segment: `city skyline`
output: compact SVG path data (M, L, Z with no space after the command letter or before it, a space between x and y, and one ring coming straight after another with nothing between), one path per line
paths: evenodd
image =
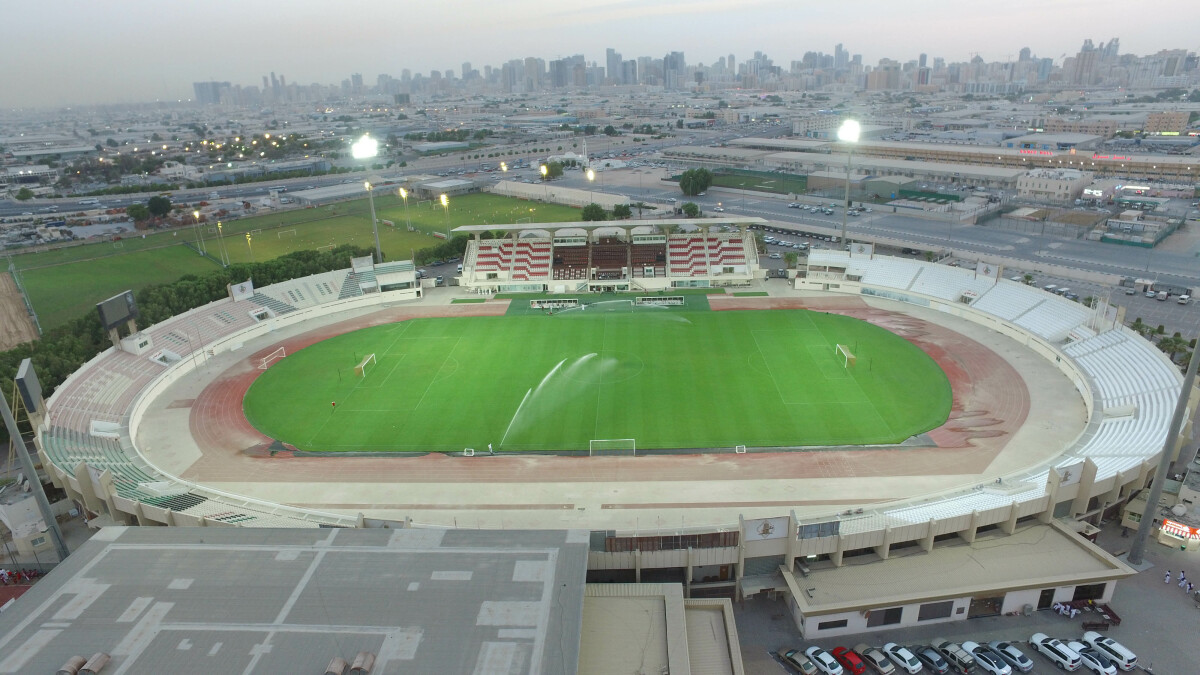
M372 84L379 73L398 77L403 69L427 74L432 70L459 72L463 61L477 69L531 56L548 61L577 54L604 67L606 48L614 48L627 59L682 51L688 64L711 64L732 52L741 63L759 50L785 68L808 51L832 53L837 42L872 66L882 57L907 62L923 53L952 62L966 61L977 54L987 62L1015 60L1022 47L1059 64L1087 39L1098 43L1119 36L1122 53L1145 55L1164 49L1196 49L1186 22L1165 20L1173 15L1186 16L1191 6L1177 0L1157 2L1154 24L1118 24L1111 20L1127 6L1113 2L1061 2L1051 5L1023 0L995 7L965 7L943 0L924 3L919 14L890 3L868 0L849 9L840 5L797 6L771 0L740 3L658 1L654 2L602 1L584 8L550 8L524 0L503 4L461 3L449 20L427 5L403 9L356 1L340 5L335 16L328 15L328 4L302 0L288 4L285 12L258 0L172 6L167 16L147 0L126 0L118 13L110 5L84 6L62 15L46 5L13 7L5 21L9 53L26 55L0 75L0 107L15 108L193 99L192 82L223 81L254 86L266 72L286 73L289 82L335 84L357 72Z

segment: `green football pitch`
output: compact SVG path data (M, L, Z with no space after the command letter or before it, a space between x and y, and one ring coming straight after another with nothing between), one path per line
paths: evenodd
M317 343L276 361L252 385L243 402L247 417L261 432L307 451L402 451L521 450L588 450L591 439L635 439L636 449L894 444L943 424L951 408L951 391L947 378L933 360L912 344L881 328L853 318L803 310L699 311L689 308L633 307L627 299L547 315L526 311L498 317L416 319L359 330ZM845 344L858 359L847 368L834 345ZM356 375L355 366L372 353L376 357L363 376Z

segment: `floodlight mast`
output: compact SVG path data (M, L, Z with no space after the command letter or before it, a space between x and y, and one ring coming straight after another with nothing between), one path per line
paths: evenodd
M861 132L861 125L856 120L846 119L837 131L838 139L848 144L849 152L846 165L846 177L843 208L841 235L841 242L844 247L848 245L847 232L847 220L850 203L849 195L851 175L851 165L854 145L858 142Z
M29 483L39 511L61 562L68 557L69 553L55 516L50 507L48 500L29 453L6 398L0 394L0 415L8 432L11 441L17 449L16 453L24 474Z
M352 156L356 159L368 159L376 157L378 153L378 142L368 134L364 134L361 138L352 145ZM369 198L373 234L376 247L376 265L383 262L378 230L378 225L373 198L373 186L369 180L364 182L364 186L368 194Z

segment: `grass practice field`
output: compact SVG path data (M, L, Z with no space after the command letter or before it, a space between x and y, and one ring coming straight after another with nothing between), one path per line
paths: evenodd
M324 341L277 360L253 384L243 402L247 419L265 434L311 451L417 451L506 450L587 450L591 439L635 439L637 450L656 448L758 447L893 444L943 424L951 408L951 392L947 378L932 359L904 339L858 319L803 310L699 311L689 308L633 307L628 300L611 300L547 315L535 312L497 317L420 319L364 329ZM846 369L834 343L848 344L858 361ZM360 378L354 368L369 353L377 362Z
M49 329L94 308L94 304L125 290L173 281L186 274L198 274L216 269L222 243L215 223L202 223L200 228L210 260L183 246L182 241L196 243L197 233L191 228L129 236L117 242L106 241L14 256L43 329ZM395 193L376 195L377 218L395 223L379 227L380 243L387 260L411 259L413 251L442 242L430 233L469 224L511 224L519 221L558 222L579 220L579 208L479 193L452 198L448 209L410 198L408 216L415 231L408 231L403 203ZM223 223L223 245L231 262L265 261L288 253L348 243L374 249L368 202L365 198L317 208L272 213ZM248 244L244 234L252 233Z

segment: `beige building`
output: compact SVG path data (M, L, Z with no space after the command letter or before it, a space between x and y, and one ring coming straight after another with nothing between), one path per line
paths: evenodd
M1172 111L1151 113L1147 115L1144 132L1148 134L1181 134L1186 132L1189 117L1189 113L1185 111Z
M1111 120L1093 120L1089 119L1079 120L1066 120L1059 118L1048 118L1040 126L1045 133L1073 133L1100 136L1106 139L1111 138L1115 135L1118 129L1117 121Z
M1091 172L1068 169L1035 169L1018 178L1017 188L1018 196L1038 201L1065 202L1079 198L1085 188L1093 182L1093 176Z

